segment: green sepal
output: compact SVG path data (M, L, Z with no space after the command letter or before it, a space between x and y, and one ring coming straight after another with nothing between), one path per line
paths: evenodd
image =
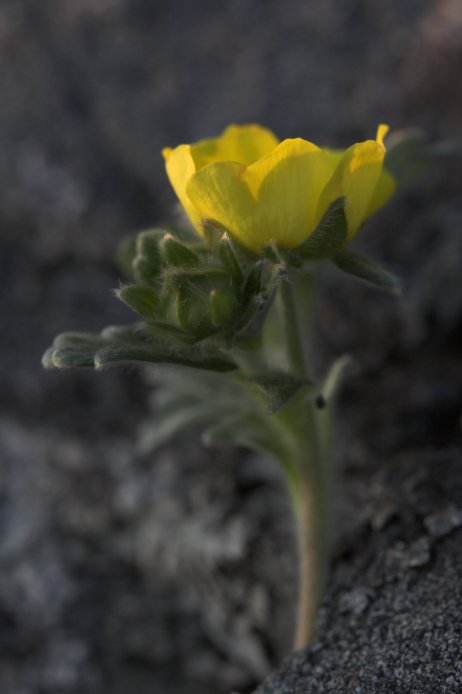
M152 321L161 317L164 315L164 302L159 292L152 287L136 285L127 285L115 291L116 295L120 300L126 304L147 321Z
M134 279L134 271L133 264L138 251L136 250L137 244L137 240L136 235L123 239L118 248L115 260L116 266L117 268L125 278Z
M247 267L258 260L259 256L239 242L225 226L212 219L207 219L202 221L202 228L205 240L210 250L214 251L220 243L226 240L228 241L239 264L243 267Z
M214 289L211 292L209 296L209 314L213 325L219 328L230 326L234 319L238 308L238 300L234 293L230 291L222 291Z
M287 279L287 267L283 264L273 265L263 259L256 264L249 275L243 294L243 304L241 317L235 330L235 334L238 339L251 337L260 332L272 303L279 283Z
M239 286L243 283L244 278L244 274L240 265L233 246L228 236L226 236L220 240L216 247L216 251L224 269L233 279L236 285Z
M331 257L336 254L346 241L348 232L347 227L347 223L344 208L345 202L345 198L338 198L331 205L312 234L299 246L295 249L294 254L298 255L305 260L318 260Z
M243 300L245 305L253 296L259 295L264 288L264 279L270 265L267 261L262 259L255 263L250 270L245 280L243 288Z
M277 264L284 263L292 267L300 268L304 261L301 256L296 250L283 247L274 242L266 244L263 248L263 255L273 263Z
M43 363L46 368L66 368L73 367L101 369L112 365L141 362L145 363L170 364L221 372L231 371L237 368L235 362L214 344L204 342L199 345L183 345L149 334L143 327L135 326L130 329L107 329L98 335L81 333L66 333L58 336L43 358Z
M220 242L222 238L226 237L227 233L227 229L219 223L211 219L206 219L202 221L202 228L203 236L207 245L209 249L213 251Z
M190 332L198 338L205 337L217 331L210 315L210 296L213 291L229 291L231 282L230 277L223 270L215 268L201 268L196 270L176 270L167 274L165 279L167 287L176 288L176 313L179 325L185 331Z
M133 275L136 281L141 285L161 288L161 273L162 266L154 264L144 256L137 255L133 262Z
M133 270L134 276L137 282L153 286L160 286L160 276L165 264L160 249L160 243L166 232L162 229L153 229L142 232L137 236L136 243L136 255L133 261Z
M399 279L392 273L382 265L376 261L362 254L349 251L342 251L333 257L333 261L337 267L346 273L354 276L392 294L397 295L401 295L401 284Z
M173 267L193 267L199 265L199 258L193 251L184 244L174 238L171 234L167 233L163 237L160 242L160 250L166 265Z

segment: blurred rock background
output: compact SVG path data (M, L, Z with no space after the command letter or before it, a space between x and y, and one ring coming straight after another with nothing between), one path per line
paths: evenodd
M4 0L0 4L0 160L1 376L0 405L0 691L4 694L122 694L251 691L289 648L295 567L290 519L276 470L242 453L203 451L192 433L149 460L137 454L134 444L137 423L147 414L148 389L141 374L130 369L102 374L42 372L39 359L58 331L90 330L131 320L131 314L110 295L120 279L112 261L119 242L126 235L169 217L174 201L159 154L162 147L218 134L229 122L262 122L282 137L300 136L337 147L372 136L379 121L394 128L421 126L433 141L462 138L462 7L458 0L245 0L160 2L153 0ZM460 450L462 298L461 159L444 162L374 219L357 244L404 276L404 300L383 296L326 268L318 306L318 368L347 350L356 357L362 369L345 391L336 456L345 481L337 512L351 532L349 554L356 552L362 532L379 533L368 484L401 451ZM382 502L398 483L394 472L380 478ZM321 637L329 639L329 620L322 617ZM347 691L341 675L329 691ZM434 501L435 513L444 506L444 489ZM352 691L386 691L379 684ZM350 580L335 572L334 587ZM458 691L456 680L439 691Z

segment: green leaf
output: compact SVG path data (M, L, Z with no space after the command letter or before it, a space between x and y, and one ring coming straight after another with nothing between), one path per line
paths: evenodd
M411 129L395 133L388 138L387 143L387 151L384 163L385 167L392 175L399 189L404 189L410 186L417 178L428 170L432 164L432 160L425 135L420 129Z
M141 284L160 286L160 275L165 264L160 249L160 243L166 232L162 229L153 229L142 232L137 236L136 243L136 255L133 261L134 278Z
M78 332L67 332L59 335L55 338L52 346L43 354L42 363L45 369L62 368L94 368L94 355L103 342L101 336L90 333Z
M119 245L117 252L115 261L118 269L121 272L123 276L130 279L134 277L133 270L133 263L137 253L136 248L137 241L136 236L132 236L123 240Z
M163 229L155 228L156 229L147 230L138 234L136 246L137 250L137 254L145 258L155 266L162 264L162 259L160 249L160 242L167 232Z
M168 266L179 267L193 267L199 265L199 258L192 250L169 234L165 234L160 243L160 248L164 261Z
M170 340L179 341L185 344L194 344L203 338L184 330L177 325L164 320L165 321L150 321L145 324L145 328L148 333L152 335Z
M81 348L80 349L64 348L56 349L52 347L45 352L42 358L42 364L46 369L77 368L94 368L94 350Z
M143 451L153 450L183 429L200 424L209 424L224 416L240 411L245 402L253 403L252 397L233 379L219 373L169 370L154 372L153 381L156 386L152 400L153 416L143 424L140 430L140 438Z
M256 385L259 390L263 393L268 407L268 411L271 415L285 405L291 397L303 387L311 385L311 381L297 377L292 374L280 371L268 371L268 372L257 374L251 374L246 376L246 380Z
M98 350L95 356L95 368L100 369L114 365L133 362L155 363L159 364L166 363L176 365L222 372L233 370L237 368L235 363L218 349L208 348L204 346L188 345L173 345L165 340L154 337L144 344L114 344Z
M150 334L137 325L130 329L107 329L100 335L68 333L58 336L53 345L44 355L43 363L46 368L86 367L99 369L112 365L136 362L177 365L220 372L230 371L238 368L233 360L214 344L204 342L199 345L182 345Z
M164 312L164 303L158 291L151 287L135 285L126 285L115 292L120 300L126 304L142 317L149 321L162 316Z
M338 198L329 208L314 231L294 252L301 256L304 260L317 260L332 257L343 245L347 237L347 224L344 210L345 198Z
M195 401L187 405L184 401L176 403L171 409L157 410L152 422L146 423L140 427L139 433L140 447L144 453L151 452L168 441L181 431L193 426L206 423L213 419L217 415L212 412L209 403L199 404Z
M337 266L341 270L392 294L397 295L401 295L401 284L397 277L376 261L364 255L358 253L347 251L342 251L334 256L333 261Z
M133 278L141 285L146 285L150 287L155 287L160 290L162 285L161 276L162 267L159 265L155 265L149 260L143 256L137 255L133 262Z
M205 445L215 445L220 444L241 446L269 454L279 463L292 480L297 480L299 473L293 462L294 457L291 448L291 443L287 437L287 433L269 416L262 415L250 410L228 417L220 423L204 432L202 438Z

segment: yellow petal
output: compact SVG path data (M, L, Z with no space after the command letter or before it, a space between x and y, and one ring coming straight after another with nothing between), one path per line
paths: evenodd
M200 217L188 197L186 190L186 183L193 174L209 163L223 161L241 162L245 164L250 164L274 149L279 141L271 131L256 124L248 125L229 125L219 137L201 141L192 145L181 145L175 148L163 148L162 153L165 161L167 173L171 184L179 200L194 226L201 234L202 228Z
M210 163L222 161L232 161L247 164L251 164L270 152L278 145L279 141L275 135L269 130L256 124L246 125L229 125L219 137L200 141L191 146L191 151L197 170Z
M354 145L347 149L339 161L332 177L322 194L319 203L318 213L322 215L337 197L346 197L345 210L348 227L348 234L350 238L355 234L367 216L376 187L381 174L385 152L383 144L374 140L370 140Z
M337 150L323 149L328 155L337 167L334 177L330 182L320 201L320 206L326 208L340 195L347 197L346 211L350 237L354 235L361 224L371 216L386 203L395 191L396 185L393 177L383 166L385 151L383 141L389 130L389 125L379 124L375 142L379 147L374 146L374 141L369 141L355 145L347 150Z
M377 131L376 140L378 143L383 145L383 141L390 129L388 125L384 124L380 124L378 127Z
M162 152L165 162L167 174L171 184L180 202L191 221L194 226L200 231L201 227L200 219L195 208L191 203L186 193L186 183L196 170L195 164L191 152L191 145L180 145L174 149L168 148L163 149Z
M187 183L187 194L197 213L203 221L212 220L226 227L236 237L241 238L240 234L247 228L248 221L255 211L255 201L251 194L247 184L243 181L241 175L245 166L234 162L218 162L206 166L192 176ZM244 244L250 247L252 244Z
M288 248L296 247L311 233L319 219L317 208L319 195L332 174L333 164L324 152L313 144L302 139L284 140L273 152L247 167L236 164L211 164L194 174L186 187L189 198L203 218L211 219L223 225L246 246L257 253L266 242L275 241Z
M396 187L396 181L386 168L382 168L382 170L375 189L369 204L366 214L365 219L367 219L372 216L375 212L386 204L395 191Z
M310 142L299 138L285 140L270 154L251 165L244 171L243 176L258 204L255 214L252 220L253 230L257 234L260 246L272 239L287 248L296 247L305 240L313 230L319 220L317 213L317 205L320 194L331 176L333 169L332 162L320 148Z

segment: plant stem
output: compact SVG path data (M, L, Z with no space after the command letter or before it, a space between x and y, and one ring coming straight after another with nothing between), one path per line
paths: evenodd
M291 277L288 281L282 283L280 289L284 312L284 317L286 336L287 354L289 363L292 370L298 375L307 376L307 366L305 361L304 342L299 319Z
M297 524L299 567L298 597L294 649L302 648L313 642L318 609L324 590L329 546L328 529L330 510L330 487L326 462L320 456L321 450L316 446L310 446L311 451L307 451L306 441L300 441L301 452L303 457L300 461L301 470L298 502L294 510Z
M318 409L307 392L302 389L276 416L290 433L293 444L293 454L299 474L298 488L291 495L297 527L299 563L298 599L294 647L299 650L313 641L317 613L324 586L328 553L328 524L330 512L330 472L328 462L329 447L325 440L326 423L331 418L331 402L322 410ZM294 288L292 281L280 286L286 332L286 350L291 372L307 377L307 329L309 325L309 316L304 316L301 322L293 294ZM306 307L309 299L306 295L306 283L303 299Z

